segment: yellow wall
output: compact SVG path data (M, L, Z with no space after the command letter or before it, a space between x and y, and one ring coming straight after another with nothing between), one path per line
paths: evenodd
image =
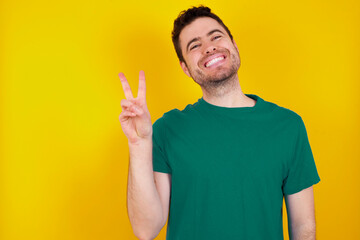
M0 99L1 109L0 222L0 240L31 239L77 239L134 239L126 208L126 191L128 164L127 140L121 129L118 117L121 111L120 100L125 97L117 74L121 71L125 73L134 92L137 92L139 70L143 69L146 75L148 107L154 121L166 111L175 108L181 109L201 97L200 88L181 71L170 37L173 21L180 11L202 2L196 1L127 1L46 1L42 0L26 1L1 0L0 5ZM360 33L360 4L357 0L309 1L233 1L219 0L203 2L213 9L230 28L239 47L242 64L239 72L240 82L244 92L257 94L266 100L291 109L301 115L304 119L320 176L322 181L314 187L318 239L360 239L359 171L360 73ZM165 227L156 239L165 239Z

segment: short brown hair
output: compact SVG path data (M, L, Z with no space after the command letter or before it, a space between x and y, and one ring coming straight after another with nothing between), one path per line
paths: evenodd
M205 6L201 5L198 7L193 7L186 10L182 11L174 21L174 27L172 33L172 40L178 57L181 62L185 62L182 53L179 38L179 36L184 27L188 25L198 18L203 17L208 17L212 18L217 21L220 25L222 25L232 40L233 40L233 36L231 35L230 31L218 16L211 12L211 9Z

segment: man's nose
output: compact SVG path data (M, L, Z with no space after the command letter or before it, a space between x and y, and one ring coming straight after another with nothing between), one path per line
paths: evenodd
M210 46L206 47L205 51L207 55L208 54L209 54L215 51L216 51L216 47L212 45L208 45Z

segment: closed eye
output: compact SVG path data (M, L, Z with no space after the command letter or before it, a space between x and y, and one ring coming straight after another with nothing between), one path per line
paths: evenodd
M200 46L200 44L195 44L197 45L193 45L190 49L191 50L195 48Z
M213 40L215 40L222 37L223 36L217 35L213 37Z

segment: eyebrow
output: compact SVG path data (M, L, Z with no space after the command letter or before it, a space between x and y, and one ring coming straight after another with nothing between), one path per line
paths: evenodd
M192 45L190 44L199 40L200 40L200 37L195 37L197 38L194 38L190 41L188 43L186 48L188 52L189 49L189 46ZM213 29L215 30L212 30L205 35L208 36L209 36L216 32L220 32L220 33L224 34L221 30L217 29Z

